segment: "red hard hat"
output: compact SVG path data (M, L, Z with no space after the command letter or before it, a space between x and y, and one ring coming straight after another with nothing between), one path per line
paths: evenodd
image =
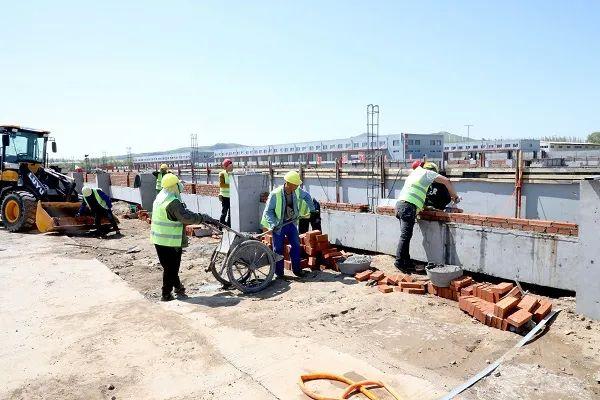
M225 159L222 163L223 167L225 167L225 168L234 163L232 161L231 159Z
M421 160L415 160L412 164L412 168L413 170L417 168L423 164Z

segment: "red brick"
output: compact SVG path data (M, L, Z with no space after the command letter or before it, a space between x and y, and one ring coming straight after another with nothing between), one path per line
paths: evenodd
M433 295L437 295L437 290L435 286L430 282L427 285L427 289L428 293Z
M401 291L409 294L425 294L425 289L423 288L402 288Z
M319 254L320 252L318 248L314 248L309 246L305 246L305 251L307 255L311 256L315 256Z
M501 322L502 320L501 324L501 328L503 331L507 331L508 329L508 323L506 319L502 319Z
M544 299L540 301L540 304L534 312L533 317L534 321L538 323L549 314L552 308L552 303L549 301Z
M409 275L404 275L401 279L402 282L414 282L414 279Z
M317 257L309 257L308 260L308 266L310 267L314 267L318 265Z
M494 284L491 288L492 292L497 293L502 296L503 295L509 292L514 286L512 283L508 282L502 282L502 283L495 285Z
M393 291L394 289L394 288L390 286L383 284L385 285L378 285L378 290L383 293L389 293Z
M519 299L514 297L509 296L503 299L496 303L494 309L494 313L497 317L504 318L512 312L513 310L517 308L517 304L519 303Z
M518 304L517 307L531 313L537 306L538 304L538 299L531 295L525 295Z
M519 298L519 300L522 296L522 294L519 288L517 287L515 287L509 291L505 297L511 296L512 297Z
M461 288L466 287L472 284L473 282L472 278L470 277L463 277L452 280L450 284L452 288L456 291L459 291Z
M403 289L408 288L424 288L425 285L421 283L415 282L401 282L397 285L399 286Z
M377 281L379 281L386 277L383 271L374 271L370 276L370 280Z
M399 285L401 277L399 274L394 274L396 275L391 275L387 277L387 283L388 285L395 286Z
M373 271L369 270L368 270L356 274L355 277L356 280L360 282L366 281L369 280Z
M329 242L328 235L326 234L316 235L316 240L319 242Z
M474 285L470 285L466 287L461 289L461 295L465 296L466 295L470 296L473 295L474 287Z
M517 328L520 327L532 319L532 314L529 312L523 309L519 309L519 310L507 317L506 319L509 324Z

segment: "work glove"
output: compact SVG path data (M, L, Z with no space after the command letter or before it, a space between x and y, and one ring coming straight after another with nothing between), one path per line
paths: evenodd
M220 227L220 221L217 220L207 215L203 215L203 223L211 225L218 227Z

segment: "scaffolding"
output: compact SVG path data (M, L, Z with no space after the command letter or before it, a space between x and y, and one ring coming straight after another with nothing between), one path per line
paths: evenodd
M197 183L196 180L195 168L196 168L199 159L197 134L191 134L190 137L191 142L190 147L191 152L190 153L191 171L192 179L192 183Z
M126 159L129 170L130 171L134 170L133 169L133 159L131 146L126 148L127 152L127 157Z
M371 211L375 211L378 203L379 195L381 184L378 178L379 172L379 161L380 157L379 142L379 105L368 104L367 107L367 148L365 156L366 175L367 179L366 187L367 193L367 203Z

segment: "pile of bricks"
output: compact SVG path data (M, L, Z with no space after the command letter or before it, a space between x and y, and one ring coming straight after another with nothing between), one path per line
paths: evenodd
M300 235L301 255L301 269L308 268L312 270L322 270L331 269L339 272L337 263L344 259L345 255L335 247L331 246L327 235L318 230L314 230ZM284 267L291 271L291 257L290 259L291 246L286 238L284 245ZM273 241L272 234L270 233L262 237L263 244L264 243L273 249Z
M523 297L520 290L509 283L505 282L497 285L483 284L475 284L463 289L459 298L459 308L482 323L498 329L520 331L532 320L539 322L550 313L552 306L550 300L528 294Z
M403 292L411 294L426 294L427 281L416 281L409 275L399 273L386 276L384 272L377 270L366 270L366 271L356 274L355 279L360 282L369 281L376 284L379 291L383 293L389 293L394 291L399 292Z
M503 282L498 284L476 283L471 277L465 276L456 279L451 282L449 287L439 287L434 285L429 281L415 281L410 275L400 274L386 275L383 271L373 270L368 270L355 275L355 279L359 282L368 282L375 285L381 293L402 292L412 294L430 294L458 302L459 308L487 326L505 330L509 330L518 332L524 329L531 320L538 322L550 313L553 304L548 300L531 295L522 296L521 291L511 283Z
M366 204L357 204L345 203L327 202L319 202L322 209L332 210L336 211L357 212L368 212L370 207Z
M450 213L439 211L424 210L419 213L419 218L423 220L445 222L449 222L481 226L501 228L524 231L528 231L541 233L554 234L573 236L578 236L578 225L575 223L556 221L551 221L503 217L461 213ZM395 216L395 211L393 206L380 206L376 208L378 214Z

